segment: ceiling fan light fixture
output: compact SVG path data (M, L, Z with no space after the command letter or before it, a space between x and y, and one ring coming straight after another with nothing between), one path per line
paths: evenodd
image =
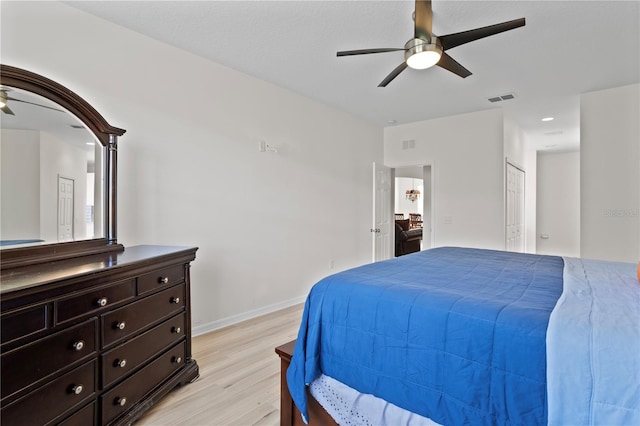
M433 66L440 60L441 56L438 52L434 51L425 51L416 53L406 59L407 65L411 68L419 70L429 68Z
M346 56L382 53L404 50L404 61L394 68L380 83L377 87L385 87L408 67L419 70L428 68L436 65L462 78L468 78L472 73L449 55L448 50L464 44L518 28L525 25L525 17L496 24L465 31L444 35L437 37L433 35L432 30L433 13L431 0L415 0L414 18L414 37L407 42L403 48L379 48L342 51L337 52L337 57ZM513 99L513 97L504 97L500 100Z
M408 67L415 69L425 69L434 66L440 61L443 51L442 47L439 41L436 37L432 37L431 44L421 39L413 39L405 44L405 60Z

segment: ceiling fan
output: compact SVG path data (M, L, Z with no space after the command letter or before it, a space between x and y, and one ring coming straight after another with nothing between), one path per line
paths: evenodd
M36 106L53 110L55 111L64 112L63 110L29 101L19 99L11 97L9 97L7 92L11 90L7 88L2 88L4 89L0 89L0 110L6 114L11 115L15 115L15 113L10 109L8 105L8 101L19 102Z
M447 50L473 41L517 28L525 25L525 18L518 19L467 31L437 37L432 32L432 9L431 0L415 0L415 7L414 18L415 24L414 37L407 42L403 48L379 48L336 52L338 57L356 55L400 51L405 51L405 61L393 70L377 87L385 87L403 71L408 67L416 69L425 69L435 65L439 66L463 78L473 74L447 54Z

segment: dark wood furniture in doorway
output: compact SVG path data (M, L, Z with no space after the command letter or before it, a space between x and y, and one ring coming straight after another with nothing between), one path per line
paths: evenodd
M410 227L412 229L418 228L422 228L423 221L422 220L422 215L418 213L409 213Z
M395 220L395 255L396 257L420 251L421 250L422 232L422 228L410 228L410 219Z

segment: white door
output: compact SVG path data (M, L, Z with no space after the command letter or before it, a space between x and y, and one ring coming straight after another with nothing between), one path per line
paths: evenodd
M525 196L524 190L525 178L525 172L509 163L507 163L506 168L506 250L516 252L525 252L524 228Z
M373 223L371 228L373 244L373 262L388 259L394 256L395 230L393 218L393 188L394 176L391 168L379 164L373 163Z
M58 241L69 241L73 239L74 204L74 180L58 176Z

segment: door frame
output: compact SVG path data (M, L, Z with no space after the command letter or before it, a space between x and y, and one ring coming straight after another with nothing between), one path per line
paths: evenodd
M429 210L424 203L426 198L422 196L423 208L423 215L428 210L430 211L430 219L429 223L430 229L430 239L429 244L430 248L434 247L436 230L435 226L436 206L435 188L436 178L436 168L434 159L408 163L382 163L383 165L392 169L392 174L395 182L396 170L398 168L413 167L421 167L422 169L423 181L426 166L431 168L431 175L429 191L430 193L430 203ZM391 191L391 201L392 205L395 205L395 191ZM394 253L395 245L395 239L392 239L393 245L391 253ZM375 209L372 213L375 223ZM426 224L423 221L423 228Z

